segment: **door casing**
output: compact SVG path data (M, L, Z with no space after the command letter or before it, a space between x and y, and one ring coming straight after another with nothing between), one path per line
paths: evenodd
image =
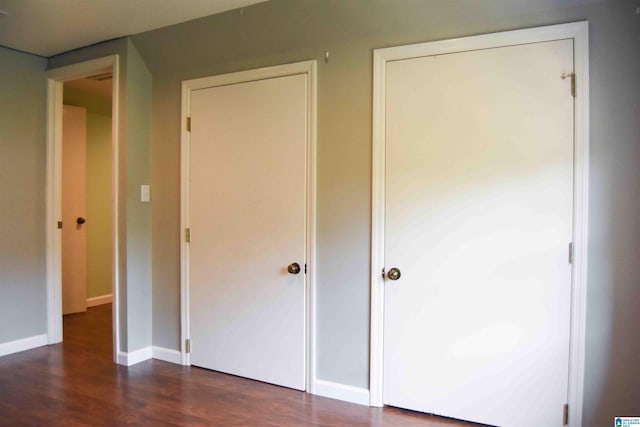
M119 55L104 57L54 69L47 71L47 104L46 195L46 277L47 299L47 335L48 345L62 342L62 303L61 262L62 256L61 233L57 223L61 220L62 196L62 128L63 86L64 82L94 75L100 72L111 71L113 76L112 85L112 204L110 208L112 215L112 230L113 276L112 289L113 301L112 312L113 334L113 361L117 363L120 349L119 328L119 264L120 260L118 230L119 217L118 213L119 125Z
M181 312L181 364L191 365L190 355L187 349L187 341L190 337L189 310L189 245L186 238L186 231L189 227L189 182L190 170L189 151L190 135L187 124L190 116L191 92L200 89L294 75L307 74L307 124L306 147L306 253L307 271L305 335L306 371L306 391L313 393L316 374L314 357L315 353L315 275L316 173L316 104L317 94L316 84L317 65L315 60L307 61L269 67L183 81L182 86L181 141Z
M588 56L588 21L579 22L468 37L374 50L373 138L372 175L371 308L370 343L370 406L383 406L384 281L381 274L385 264L384 256L385 216L385 110L386 62L420 57L564 39L573 39L576 82L576 90L574 104L574 208L573 237L574 253L572 267L571 315L568 398L569 412L569 425L577 427L582 424L585 344L588 211L589 81Z

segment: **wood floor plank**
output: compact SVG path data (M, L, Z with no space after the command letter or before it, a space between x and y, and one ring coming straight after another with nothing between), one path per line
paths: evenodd
M474 425L393 408L370 408L194 367L186 367L155 360L146 361L127 368L112 363L111 304L89 308L88 312L64 316L64 343L0 357L0 426L117 426L121 425L152 426L174 425L179 426L386 426L469 427Z

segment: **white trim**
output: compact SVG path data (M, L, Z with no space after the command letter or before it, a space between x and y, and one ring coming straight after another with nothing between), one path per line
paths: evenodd
M574 71L577 76L577 93L575 101L574 212L574 262L572 266L572 297L568 400L570 412L570 426L575 427L582 425L585 343L588 207L588 184L589 111L588 22L580 22L505 32L374 50L373 138L372 229L371 272L370 406L383 406L383 360L384 282L380 274L384 264L385 144L385 101L386 63L390 61L465 51L565 39L574 39Z
M119 226L118 204L119 196L119 85L120 79L118 54L50 70L47 73L47 118L46 203L46 276L47 298L47 339L49 344L62 342L61 251L61 234L56 225L61 217L61 182L63 82L85 77L110 68L113 74L112 93L112 206L113 281L112 286L113 306L112 310L113 324L113 359L117 363L120 358L119 319L119 263L120 259L118 230Z
M144 361L152 359L153 352L151 346L131 352L118 352L117 363L125 366L131 366Z
M86 303L87 307L92 307L100 305L112 303L113 299L112 293L107 295L104 295L96 297L87 298Z
M383 406L382 392L383 388L383 343L384 281L381 276L381 271L384 265L384 255L385 181L384 177L385 165L385 124L386 62L381 55L379 50L374 50L373 79L373 119L372 142L372 217L370 278L371 282L370 347L370 406Z
M182 364L182 356L180 351L161 347L156 346L152 346L152 358L155 359L160 360L171 363L178 364Z
M189 203L190 197L189 186L190 164L190 153L189 134L186 123L187 119L190 115L190 94L192 89L187 84L187 82L183 82L181 89L181 159L181 195L180 234L180 257L181 279L180 285L181 307L181 338L180 342L181 360L181 365L190 365L190 354L187 352L186 341L190 336L189 309L190 304L189 299L189 289L188 285L190 278L188 266L190 252L185 236L186 230L189 226Z
M342 384L316 379L315 384L315 389L313 394L321 396L340 400L363 405L369 406L370 400L370 395L369 390Z
M47 345L48 343L48 337L46 334L42 334L12 341L0 343L0 357L11 354Z
M181 139L181 218L180 222L181 278L180 292L181 298L181 364L190 366L190 356L186 351L185 341L190 338L189 311L189 247L185 239L185 231L189 226L189 133L186 126L187 119L190 115L190 101L191 91L212 87L301 74L308 75L307 93L308 113L306 164L307 169L306 232L306 254L307 274L305 326L306 335L305 350L305 375L306 391L313 391L315 382L315 350L316 346L315 309L316 206L316 186L317 78L317 65L315 60L300 62L195 79L182 82Z
M307 286L306 291L306 355L306 391L313 393L315 389L316 379L316 365L315 361L316 349L316 330L315 326L316 312L316 206L317 171L316 167L317 156L317 61L309 61L307 74L308 78L308 88L307 147L307 167L306 244Z
M574 156L574 228L573 232L574 256L572 267L572 280L571 324L568 401L569 407L569 427L577 427L582 425L584 385L587 295L588 229L589 173L589 32L588 22L575 23L574 36L574 72L576 76L576 96L574 106L574 123L575 129Z
M61 144L56 142L62 140L62 108L57 105L62 103L62 84L50 78L47 81L47 114L46 195L46 277L47 299L47 326L48 344L54 344L62 341L62 304L61 281L61 234L57 228L57 222L61 217L61 202L60 198L61 178Z
M118 352L118 359L117 363L126 366L130 366L147 360L154 359L160 360L176 364L181 364L182 357L181 356L181 352L176 350L155 346L150 346L131 352Z

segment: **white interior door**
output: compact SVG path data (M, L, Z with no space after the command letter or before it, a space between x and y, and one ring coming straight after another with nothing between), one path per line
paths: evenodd
M387 62L386 115L385 267L384 358L383 400L385 404L497 426L537 427L562 425L562 410L567 398L571 273L568 251L572 236L573 101L569 80L560 76L573 70L573 40L547 42ZM389 280L389 269L398 268L402 276L395 281Z
M62 280L63 314L86 311L87 267L87 244L86 225L81 224L86 217L86 109L82 107L63 105L62 152L62 219L63 223L62 236Z
M302 74L214 87L192 91L190 108L191 116L189 205L190 246L189 275L189 296L191 364L301 390L305 388L305 232L307 109L307 76ZM289 273L287 267L296 262L302 270L297 274Z

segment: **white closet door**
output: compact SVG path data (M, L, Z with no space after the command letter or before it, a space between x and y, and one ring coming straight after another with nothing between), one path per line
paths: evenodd
M562 426L562 408L567 398L571 272L568 256L572 234L573 102L570 79L562 80L561 75L573 71L573 41L556 41L394 61L387 64L386 121L385 269L399 268L401 278L385 282L384 377L383 397L385 404L497 426L538 427Z

